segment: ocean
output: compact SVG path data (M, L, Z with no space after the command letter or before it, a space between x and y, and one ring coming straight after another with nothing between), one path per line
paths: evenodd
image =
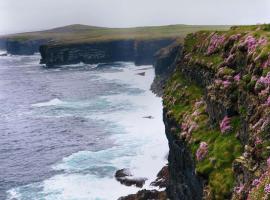
M15 200L111 200L136 192L141 188L124 186L115 180L114 175L117 169L129 168L136 177L146 177L148 180L143 188L156 189L149 185L155 179L158 172L167 162L168 147L162 117L162 100L149 90L154 77L154 70L152 66L135 66L134 63L121 62L90 65L82 63L74 65L67 65L54 68L47 68L39 64L40 55L36 54L32 56L0 56L0 180L0 199ZM141 72L145 72L144 76L140 75Z

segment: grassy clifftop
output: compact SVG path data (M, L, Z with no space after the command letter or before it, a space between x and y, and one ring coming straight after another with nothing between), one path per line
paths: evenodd
M164 106L168 110L167 115L173 118L179 125L176 136L184 142L193 154L196 165L196 173L205 180L204 189L204 199L270 199L270 123L270 25L261 25L232 27L229 31L201 31L190 34L185 38L182 60L178 63L176 72L167 85L164 97Z
M2 36L2 38L8 38L12 40L22 41L44 39L50 40L54 44L61 44L84 43L90 43L100 41L120 40L135 39L151 39L170 38L174 38L179 37L183 39L187 34L201 30L227 30L230 26L203 26L181 25L158 26L148 27L122 28L113 28L99 27L83 25L76 24L44 31L32 32L24 33Z

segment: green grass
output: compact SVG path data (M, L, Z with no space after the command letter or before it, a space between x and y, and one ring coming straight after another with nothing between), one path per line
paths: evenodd
M21 40L51 39L53 44L59 44L82 43L90 43L100 41L122 40L137 39L137 40L169 38L178 38L183 42L184 37L189 33L195 32L201 30L225 30L229 29L229 26L203 26L181 25L158 26L146 27L124 28L115 28L97 27L82 25L72 25L44 31L32 32L16 34L5 36L1 36L14 40Z

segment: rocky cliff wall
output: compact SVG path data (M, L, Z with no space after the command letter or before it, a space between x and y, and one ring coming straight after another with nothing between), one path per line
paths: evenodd
M6 39L0 39L0 49L6 50Z
M166 86L163 97L164 107L164 119L166 131L170 146L169 165L171 179L166 194L172 199L270 199L270 158L270 95L270 44L269 25L261 25L259 26L235 27L226 32L200 32L188 35L185 41L183 54L181 61L176 64L176 70ZM186 187L186 193L183 192Z
M151 90L156 94L161 97L164 91L164 88L167 81L173 73L175 69L177 62L181 59L182 51L182 44L176 41L175 41L168 46L161 49L155 54L154 58L155 78L151 86Z
M134 61L137 65L152 64L154 57L154 53L159 49L169 44L174 40L170 39L161 39L157 40L125 40L113 41L99 42L87 44L80 44L58 45L43 45L40 47L41 59L41 63L45 64L48 66L60 65L65 64L73 64L81 62L92 64L97 63L111 62L118 61Z
M39 47L43 44L47 43L49 41L47 40L28 40L24 41L8 39L6 42L5 46L6 46L7 53L14 55L32 55L39 52Z

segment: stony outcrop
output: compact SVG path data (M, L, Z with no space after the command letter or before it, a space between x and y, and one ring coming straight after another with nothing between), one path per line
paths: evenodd
M154 57L155 52L161 48L166 46L173 42L173 39L156 39L154 40L122 40L106 41L84 44L59 44L55 45L53 44L43 45L40 47L41 59L41 63L51 66L67 64L74 64L82 62L90 64L120 61L129 61L134 62L138 65L152 64Z

